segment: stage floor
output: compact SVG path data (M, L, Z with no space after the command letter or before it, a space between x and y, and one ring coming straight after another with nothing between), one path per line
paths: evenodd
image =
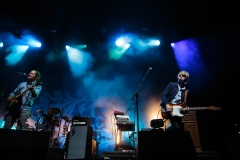
M101 158L103 159L126 160L133 160L137 159L137 152L130 150L129 153L126 149L124 152L117 151L109 152L111 151L106 151L102 152ZM219 152L213 151L197 151L196 154L196 160L220 160L221 158L218 153ZM155 158L163 158L165 157L161 157L161 155L158 155L160 156Z

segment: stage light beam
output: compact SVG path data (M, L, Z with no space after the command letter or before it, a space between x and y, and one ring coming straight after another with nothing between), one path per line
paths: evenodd
M68 55L70 61L77 64L81 64L83 60L83 56L81 52L78 50L74 48L67 46L66 47Z
M13 45L15 46L11 46L7 49L7 53L8 52L10 53L5 57L6 63L9 66L16 65L22 58L26 52L29 47L30 46L22 45Z
M73 76L78 77L82 75L91 67L93 59L92 58L90 54L81 50L79 50L75 48L68 46L66 46L67 53L68 57L68 59L71 70L73 74Z
M71 47L79 50L86 48L87 48L87 45L85 44L81 44L83 45L71 45Z
M32 41L34 40L30 41L29 42L28 44L32 47L41 47L41 43L37 41Z
M25 37L26 41L26 44L30 46L31 47L41 47L41 43L38 41L34 39L36 38L28 36L27 36Z
M126 44L121 47L115 48L109 50L109 58L115 60L116 60L122 57L122 56L130 46L130 44Z

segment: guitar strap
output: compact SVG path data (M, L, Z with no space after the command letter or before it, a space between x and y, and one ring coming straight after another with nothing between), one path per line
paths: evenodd
M185 90L184 93L184 107L185 105L187 100L188 90Z

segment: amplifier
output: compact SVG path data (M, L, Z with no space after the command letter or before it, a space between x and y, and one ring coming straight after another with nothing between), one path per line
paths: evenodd
M91 123L91 119L88 117L74 116L72 119L72 125L90 125Z

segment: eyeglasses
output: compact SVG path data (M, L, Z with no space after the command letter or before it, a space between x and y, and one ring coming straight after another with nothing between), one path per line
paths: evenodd
M182 77L186 77L186 75L184 75L180 74L179 77L182 76Z

